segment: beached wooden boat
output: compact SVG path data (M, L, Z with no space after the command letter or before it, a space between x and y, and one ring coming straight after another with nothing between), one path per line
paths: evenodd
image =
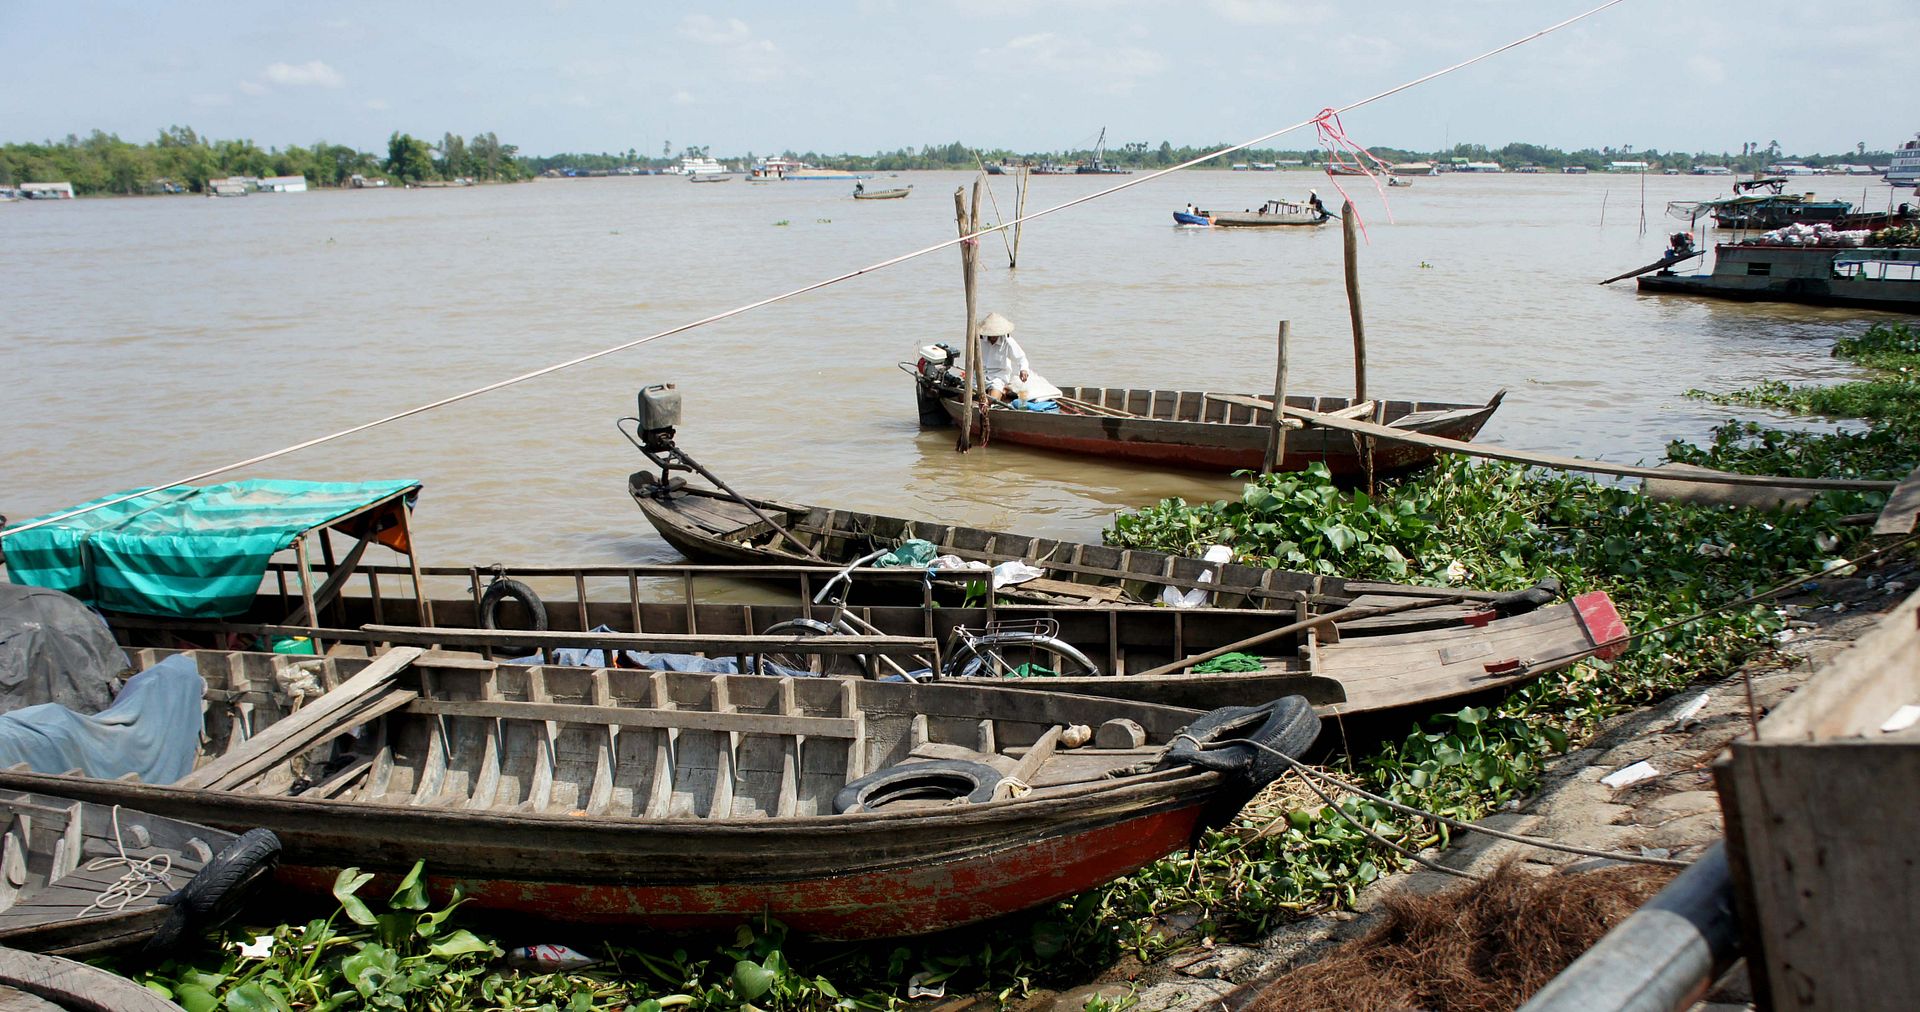
M909 196L912 189L911 185L905 187L876 190L856 190L852 197L858 200L875 200L900 199Z
M0 790L0 815L7 823L0 845L0 946L57 954L83 955L146 942L164 929L170 936L188 928L190 909L161 903L162 898L185 886L220 856L215 872L220 891L237 890L221 904L230 913L258 873L268 870L271 855L249 840L245 856L231 849L241 841L236 834L124 807L112 807L20 790ZM199 893L215 883L203 882Z
M1604 593L1553 604L1549 593L1518 595L1348 582L1335 594L1301 592L1272 599L1274 608L1149 608L1080 601L1051 604L993 602L984 606L864 603L844 607L813 601L833 571L799 566L517 567L494 583L485 568L426 567L429 585L445 585L449 576L481 591L432 598L427 622L417 601L344 592L323 605L318 629L275 623L301 604L299 596L263 593L251 615L229 623L109 615L116 631L127 644L219 644L309 635L325 645L439 644L516 656L563 647L704 653L755 671L755 637L789 633L807 640L770 656L779 663L839 676L870 677L890 672L857 642L814 655L856 629L904 646L903 666L952 678L1022 678L1021 685L1208 709L1290 693L1306 695L1323 714L1398 719L1467 697L1486 698L1591 655L1611 657L1624 647L1625 626ZM878 585L892 583L896 602L933 594L915 570L856 570L854 596L886 600ZM731 575L798 588L798 593L754 601L720 600L715 591ZM1259 662L1249 671L1199 673L1180 662L1234 645ZM367 566L361 575L368 585L401 583L402 567Z
M397 876L425 857L427 886L441 898L458 888L472 907L579 925L640 924L663 930L729 927L769 915L806 934L843 939L923 934L1027 908L1103 883L1191 843L1200 828L1230 816L1281 764L1253 764L1254 751L1212 755L1237 769L1202 769L1168 746L1181 730L1213 741L1255 733L1288 753L1303 750L1318 730L1310 709L1297 700L1250 718L1078 696L964 685L523 666L399 647L374 660L209 652L194 655L210 685L204 764L175 786L0 770L0 787L42 790L218 825L270 827L284 843L280 881L324 895L343 866ZM284 688L299 673L330 690L289 716ZM1084 746L1061 731L1076 724L1097 732Z
M988 439L1065 452L1176 468L1228 472L1261 468L1270 436L1270 395L1093 387L1063 387L1055 411L1031 410L997 402L985 411ZM1504 389L1483 405L1395 400L1354 402L1344 397L1288 396L1287 404L1318 412L1367 419L1419 433L1471 441L1502 402ZM1279 471L1301 470L1316 462L1325 464L1334 475L1359 476L1366 472L1365 448L1349 434L1312 426L1289 431ZM951 369L929 369L908 363L902 368L914 374L922 425L943 415L957 425L965 409L960 380ZM1397 443L1380 443L1372 449L1373 467L1380 473L1402 472L1430 465L1437 455L1433 450Z
M995 596L1034 602L1153 605L1167 603L1166 594L1205 593L1188 607L1293 611L1324 605L1346 607L1355 596L1373 593L1432 595L1433 590L1253 565L1071 541L750 497L743 503L722 492L676 482L662 486L650 471L629 475L629 494L664 540L694 561L741 565L816 564L842 567L875 550L894 548L912 538L932 543L937 554L993 565L1017 561L1048 570L1044 578L999 588ZM756 509L805 545L818 559L811 559L755 513ZM899 587L913 600L923 596L916 569L915 579ZM1495 596L1468 591L1470 598Z

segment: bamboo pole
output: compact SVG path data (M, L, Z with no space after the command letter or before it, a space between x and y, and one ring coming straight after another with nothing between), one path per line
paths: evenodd
M1010 269L1016 268L1019 254L1021 233L1023 226L1024 210L1028 189L1030 166L1022 165L1018 170L1014 234L1010 258Z
M1276 376L1267 450L1262 472L1271 474L1276 471L1284 460L1286 436L1285 416L1284 409L1289 356L1290 321L1283 320L1278 323Z
M989 422L986 415L986 383L983 357L978 330L977 310L979 243L978 238L967 244L968 254L966 260L967 309L970 322L970 347L974 362L979 368L969 374L969 386L972 391L980 425L979 444L986 445ZM981 222L980 205L985 173L977 173L973 186L967 229L969 233L979 232Z
M1365 337L1357 269L1357 222L1354 205L1349 200L1343 203L1342 217L1345 281L1349 305L1354 347L1355 385L1354 403L1367 400L1366 379Z
M965 371L964 400L960 432L956 444L957 452L967 452L971 447L971 435L976 401L972 391L979 371L977 323L975 312L974 276L971 245L963 242L960 247L962 258L966 315L965 338ZM963 188L956 188L954 195L958 233L963 238L971 232Z
M312 631L310 638L314 649L315 654L324 654L324 648L318 634L320 622L316 607L313 583L313 575L308 547L307 536L304 532L294 542L307 624Z

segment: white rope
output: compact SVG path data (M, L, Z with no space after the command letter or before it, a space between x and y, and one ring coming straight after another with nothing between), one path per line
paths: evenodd
M968 242L977 242L980 236L1075 207L1264 142L1320 121L1321 115L1082 196L973 233L951 239L629 341L279 449L193 474L158 486L0 530L0 539L147 495L244 468L567 369L788 300ZM1334 116L1355 110L1488 59L1595 15L1627 0L1607 0L1599 6L1481 54L1330 111Z
M163 851L147 858L136 859L128 857L119 825L120 805L112 807L112 826L118 855L95 858L86 865L88 871L100 871L124 864L128 869L118 880L99 893L79 915L83 917L95 909L110 913L118 912L151 894L156 884L171 890L171 855Z

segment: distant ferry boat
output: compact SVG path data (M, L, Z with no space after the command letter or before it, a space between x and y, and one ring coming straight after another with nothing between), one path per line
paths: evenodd
M1920 185L1920 134L1916 134L1916 139L1907 141L1893 152L1891 163L1885 177L1888 183L1896 186Z
M683 157L679 166L666 169L666 173L691 176L720 175L728 174L729 170L721 163L710 157Z
M853 180L873 178L872 173L857 173L846 170L817 167L802 161L780 157L770 157L752 167L750 178L756 180L771 180L775 179L796 181L819 180Z

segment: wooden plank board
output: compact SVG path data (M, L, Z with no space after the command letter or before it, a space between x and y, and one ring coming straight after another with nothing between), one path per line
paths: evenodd
M0 984L55 1001L64 1009L82 1012L179 1012L179 1007L156 993L126 978L86 964L58 957L0 947Z
M801 735L842 739L855 738L857 720L851 718L803 716L744 712L527 702L506 700L454 700L420 699L408 703L406 712L433 715L548 721L605 726L712 731L780 735Z
M936 642L928 638L896 636L779 636L683 634L454 629L431 627L367 625L362 630L389 642L415 644L452 643L503 646L533 642L569 647L639 649L667 652L703 652L713 655L755 654L769 652L791 652L833 654L857 654L885 651L903 652L934 649Z
M421 656L424 651L415 647L396 647L377 659L360 672L289 717L277 722L236 749L188 775L177 785L188 787L207 787L245 766L266 757L286 755L288 744L316 726L322 725L345 711L357 708L390 684L395 675Z
M1872 533L1877 536L1894 536L1912 533L1920 522L1920 469L1917 469L1895 487L1874 525Z

